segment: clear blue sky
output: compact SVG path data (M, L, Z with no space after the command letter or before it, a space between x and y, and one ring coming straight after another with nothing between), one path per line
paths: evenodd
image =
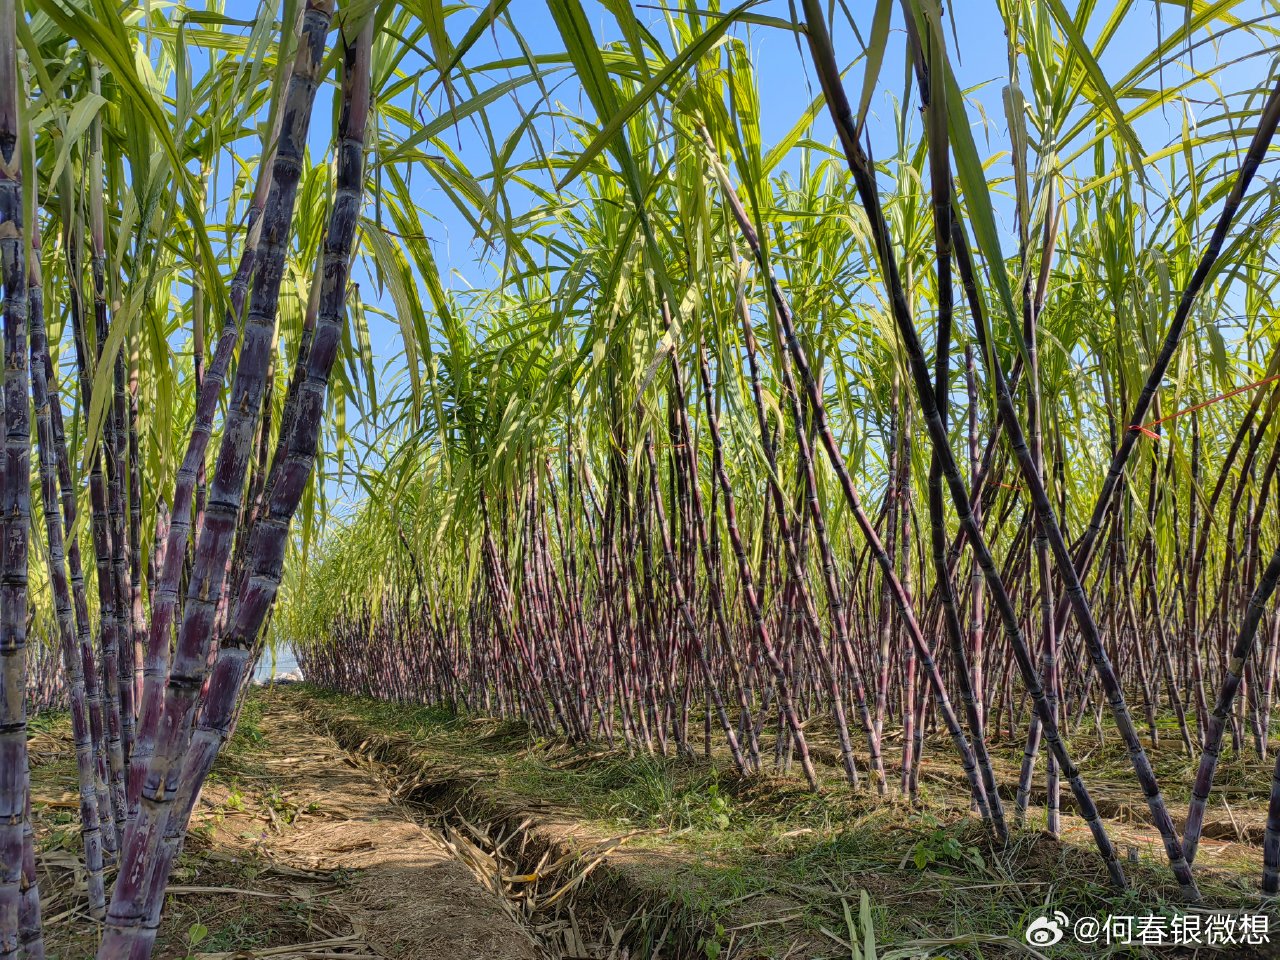
M986 123L975 128L979 148L993 154L1006 148L1007 139L1001 92L1008 79L1005 33L994 0L956 0L948 11L955 35L948 38L959 81L985 113ZM733 33L749 41L759 78L765 148L788 131L816 94L817 85L794 36L775 29L742 26ZM1118 75L1156 45L1158 6L1166 35L1180 25L1185 11L1177 4L1137 0L1100 65L1108 75ZM893 146L892 109L907 85L900 14L895 3L893 30L868 126L878 155L888 154ZM423 206L438 218L437 251L442 267L456 272L455 285L480 281L470 229L445 201L433 202L430 190L423 190ZM536 54L562 50L562 44L543 0L516 0L509 6L526 42ZM1167 111L1146 116L1135 127L1146 150L1154 150L1180 137L1182 118L1180 107L1172 106ZM501 32L477 46L466 59L469 64L479 64L496 55L517 56L517 45ZM1257 49L1254 41L1238 38L1228 50L1202 47L1194 53L1194 66L1202 71L1247 49ZM474 160L477 169L487 168L482 143L479 150L466 122L448 140L465 160ZM837 17L835 37L836 52L844 63L851 63L862 48L842 17ZM611 42L621 39L610 15L590 0L586 0L598 41ZM1229 87L1265 82L1263 61L1256 61L1218 79ZM555 98L588 117L592 110L572 80L566 80L555 92ZM498 103L487 113L497 132L514 126L520 119L514 103ZM752 11L788 19L789 0L765 0ZM658 37L668 36L661 11L636 3ZM871 3L850 3L864 38L870 33ZM824 142L835 138L825 112L815 125L814 138ZM858 62L847 75L848 86L855 99L860 88L862 64ZM450 18L450 28L460 33L473 15L465 13ZM522 104L530 107L538 91L527 86L521 95ZM1254 16L1264 14L1264 0L1257 0ZM1165 75L1170 84L1181 78L1173 70ZM564 130L547 123L540 130Z
M1001 92L1008 79L1004 30L994 0L956 0L947 11L955 33L948 40L957 75L979 109L972 111L979 151L989 156L1005 149L1007 138ZM789 130L818 89L794 35L776 29L740 27L733 32L749 42L759 78L765 148ZM423 175L414 178L420 206L436 219L426 224L446 285L459 289L485 283L486 273L481 262L485 253L465 221ZM1118 76L1155 46L1158 28L1169 34L1181 23L1186 9L1178 4L1136 0L1101 64L1107 76ZM893 151L893 105L908 84L900 13L895 3L893 31L868 125L874 150L882 156ZM508 9L534 54L562 50L560 37L543 0L515 0ZM1175 105L1144 118L1134 126L1146 153L1178 139L1183 123L1181 108ZM369 317L377 365L388 365L388 376L401 368L398 327L370 312ZM473 172L489 169L486 147L470 122L463 122L447 140ZM504 30L496 30L471 51L466 61L470 66L518 54L518 46ZM1194 66L1201 71L1258 47L1257 40L1237 38L1229 49L1201 46L1194 54ZM1217 78L1228 89L1265 83L1266 62L1259 59L1218 73ZM591 110L574 78L562 74L553 97L575 113L590 116ZM503 101L487 109L487 117L500 138L521 120L516 101ZM837 54L845 64L854 61L862 46L839 14L834 35ZM610 15L593 0L586 0L598 41L611 42L621 39ZM393 310L389 296L379 296L375 284L360 276L362 297L385 310ZM558 138L570 146L563 124L543 117L538 126L544 140ZM872 3L849 2L864 38L869 35ZM786 19L790 16L788 0L766 0L753 11ZM661 11L636 5L659 38L669 35ZM253 17L259 6L250 0L230 0L226 12L232 16ZM449 28L457 37L475 17L474 9L449 17ZM826 114L820 114L813 135L820 142L834 139ZM316 123L314 151L328 149L329 123ZM522 108L533 109L539 91L530 85L518 94ZM861 62L848 75L849 88L855 100L861 84ZM1241 11L1244 17L1264 15L1266 0L1256 0ZM324 89L315 116L327 118L332 90ZM438 111L448 106L438 93L432 106ZM1172 70L1162 79L1170 85L1181 77ZM1006 205L1004 230L1013 234ZM423 88L430 86L434 75L424 77ZM1213 113L1218 107L1208 103L1202 109ZM1097 25L1085 39L1096 37ZM1099 27L1104 17L1094 14Z

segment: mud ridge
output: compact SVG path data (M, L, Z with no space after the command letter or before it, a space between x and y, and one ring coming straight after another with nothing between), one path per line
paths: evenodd
M607 836L552 810L498 804L473 789L479 777L425 766L408 737L389 735L354 717L308 699L299 704L304 714L349 754L377 767L397 801L418 811L425 823L436 830L485 887L505 900L554 960L705 960L704 937L716 933L707 919L677 905L671 897L672 881L683 864L661 851L646 848L641 859L627 851L627 841L645 830ZM666 866L666 884L660 882Z

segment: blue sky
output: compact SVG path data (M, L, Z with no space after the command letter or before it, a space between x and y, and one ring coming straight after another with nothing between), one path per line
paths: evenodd
M948 12L953 33L947 39L960 85L970 89L979 152L989 156L1005 149L1008 141L1001 96L1008 77L1004 28L994 0L956 0ZM807 61L793 34L770 28L740 27L733 33L749 42L760 83L761 117L765 149L787 132L818 91ZM424 175L414 179L420 205L432 218L426 225L446 285L458 290L486 282L483 248L474 240L470 226ZM1185 9L1178 4L1136 0L1101 62L1105 74L1116 77L1156 46L1157 31L1169 34L1181 24ZM879 157L891 153L894 145L893 110L908 84L900 13L895 3L893 29L868 125L873 147ZM544 0L514 0L508 10L533 53L549 53L564 49ZM1134 126L1145 152L1151 152L1181 137L1182 108L1173 106L1143 118ZM403 367L398 326L370 312L369 317L376 361L390 376ZM447 139L467 166L476 172L488 169L487 149L471 124L465 121ZM519 102L504 100L487 109L487 117L500 138L520 121L520 109L533 109L538 95L536 87L523 87ZM1194 66L1202 71L1258 48L1259 40L1238 36L1229 47L1201 46L1193 55ZM1215 77L1227 90L1265 83L1267 62L1258 57L1246 64L1215 71ZM469 66L518 54L518 47L505 29L488 35L466 58ZM318 154L328 149L331 87L320 92L313 128L313 151ZM591 110L573 77L562 75L553 97L574 113L590 116ZM612 18L595 0L585 0L598 42L612 42L621 39ZM853 62L862 46L839 14L833 33L838 57L845 63ZM572 146L562 122L544 118L537 123L541 137ZM393 310L389 296L379 295L375 284L360 276L362 297L384 310ZM662 11L636 4L658 37L668 36ZM765 0L753 12L789 19L788 0ZM227 14L246 18L256 15L258 4L249 0L229 0ZM850 3L864 37L869 35L872 3ZM474 9L449 17L449 31L459 36L476 14ZM834 139L831 125L823 112L814 127L813 138L823 142ZM860 62L851 68L846 83L856 102L864 69ZM1242 17L1261 16L1268 10L1264 0L1257 0L1242 7ZM1011 204L998 205L1006 235L1012 237ZM428 109L444 110L448 103L437 93ZM1181 78L1175 68L1161 79L1170 84ZM1091 41L1104 18L1095 14L1096 25L1085 37ZM435 76L423 74L422 88L429 87ZM1201 109L1210 114L1219 108L1206 102Z
M979 150L994 155L1008 144L1000 92L1007 81L1007 57L1003 25L994 0L955 0L947 12L954 34L947 37L958 78L979 110L973 115ZM732 32L749 42L760 81L761 119L766 149L790 128L818 91L806 57L791 34L773 28L739 27ZM464 218L420 176L422 207L435 221L430 233L446 284L460 289L485 280L477 260L483 253ZM1162 10L1163 32L1169 34L1182 22L1181 4L1136 0L1100 65L1109 76L1117 75L1156 45L1158 9ZM907 86L900 12L896 3L889 47L868 122L873 147L881 157L893 148L892 110ZM513 0L508 10L533 53L552 53L564 49L544 0ZM1145 150L1155 150L1181 136L1181 109L1173 107L1140 119L1134 126ZM512 99L497 102L485 111L499 136L519 123L521 109L533 109L539 92L529 85L518 94L520 109ZM485 147L466 121L447 140L471 170L482 171L489 167ZM518 46L501 28L484 38L465 59L469 66L519 54ZM312 151L318 156L329 149L332 86L319 90L312 129ZM1257 47L1257 40L1237 38L1227 47L1201 46L1193 56L1194 66L1201 71ZM1266 82L1264 59L1257 59L1214 75L1227 89ZM853 63L862 47L841 15L836 18L834 36L837 54L844 63ZM599 42L613 42L621 39L611 16L594 0L584 0ZM563 75L553 99L588 117L592 111L573 78ZM656 2L634 4L659 38L667 37L664 15ZM226 0L226 15L250 20L260 12L259 0ZM448 28L456 37L468 26L483 2L471 0L471 7L448 18ZM752 12L789 19L789 0L763 0ZM563 124L547 120L537 124L541 135L568 143ZM870 31L871 3L851 3L864 38ZM831 141L835 137L826 113L820 113L813 131L814 140ZM862 63L851 67L845 82L855 100L861 85ZM1242 17L1261 16L1267 11L1267 0L1253 0L1240 10ZM438 91L431 106L440 112L448 103ZM422 74L422 87L430 87L435 74ZM1178 78L1172 70L1165 78L1171 83ZM1078 4L1067 0L1069 10Z
M975 130L980 149L993 153L1004 149L1007 141L1001 94L1008 76L1005 34L994 0L957 0L950 12L955 38L948 37L959 80L985 112L986 123ZM792 35L769 27L736 28L735 35L749 40L760 81L762 124L766 149L790 128L818 91L807 60ZM1101 62L1104 72L1115 76L1156 45L1158 7L1162 10L1163 32L1169 34L1181 23L1183 12L1177 4L1137 0ZM888 154L893 146L892 110L907 85L904 56L905 40L896 3L893 30L868 126L878 155ZM442 266L456 272L455 284L478 279L469 226L444 203L433 203L426 192L423 205L438 219L437 252ZM535 53L554 52L563 46L543 0L514 0L510 8L527 43ZM1182 114L1174 107L1139 120L1135 129L1146 150L1153 150L1180 137ZM1193 56L1194 67L1202 70L1257 45L1255 41L1239 38L1228 48L1201 47ZM506 57L518 53L514 42L499 33L496 42L481 43L467 58L468 64L482 63L495 53ZM842 18L837 19L834 40L841 61L851 64L862 47ZM1217 76L1228 87L1265 82L1262 60ZM621 39L610 14L588 0L597 39L608 43ZM465 160L474 160L478 169L485 168L484 152L471 149L465 123L449 141ZM557 88L555 98L590 117L591 109L571 80ZM519 121L515 105L501 102L487 112L498 131ZM667 35L662 12L645 4L635 4L659 38ZM752 11L786 19L789 15L789 0L766 0ZM851 4L864 37L870 32L870 3ZM815 125L814 139L827 142L835 137L825 112ZM848 73L847 86L856 100L863 68L859 61ZM471 21L468 13L451 17L450 26L459 33ZM525 87L524 106L530 106L537 91ZM1264 2L1258 0L1255 15L1265 13ZM1166 76L1170 83L1178 78L1174 70Z

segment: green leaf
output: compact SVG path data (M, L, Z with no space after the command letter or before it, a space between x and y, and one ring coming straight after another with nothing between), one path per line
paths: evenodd
M1126 118L1111 86L1106 79L1100 67L1061 0L1045 0L1046 5L1066 38L1074 54L1079 60L1089 81L1090 88L1101 101L1110 114L1117 132L1126 144L1139 177L1145 180L1141 160L1143 153L1140 143Z
M86 423L86 436L88 440L84 446L81 471L87 473L96 450L114 394L114 379L115 361L146 291L142 284L131 289L129 298L111 319L110 329L103 345L93 378L89 411Z
M569 170L557 183L557 188L562 189L576 178L607 146L611 145L625 124L650 102L656 93L678 73L683 71L715 45L739 16L760 0L747 0L723 17L690 43L655 75L622 107L601 118L603 125L600 131L581 152ZM612 89L606 76L604 83Z
M863 87L859 103L855 133L860 135L872 99L887 46L893 6L892 0L877 0L873 18L871 35L865 53L867 60L864 73Z
M48 178L50 183L57 181L70 155L71 151L79 139L85 135L93 119L107 101L100 95L87 91L75 104L63 130L61 131L62 141L55 164Z
M874 928L869 895L866 890L861 890L860 895L860 919L863 936L863 960L877 960L876 946Z
M159 140L168 159L171 173L180 187L185 211L200 254L209 296L221 299L224 291L217 270L217 261L203 225L205 212L201 204L203 193L185 166L167 118L152 91L140 78L133 53L126 40L127 32L115 6L96 0L92 11L77 10L76 15L66 12L57 0L34 0L40 10L108 67L116 80L125 91L130 114L138 116Z

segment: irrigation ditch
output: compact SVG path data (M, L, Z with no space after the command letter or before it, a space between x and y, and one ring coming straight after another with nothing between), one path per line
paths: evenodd
M479 884L497 898L509 915L528 931L547 960L700 960L719 955L747 958L756 954L735 949L745 931L758 929L776 917L795 919L796 907L771 894L739 929L732 929L682 903L671 882L678 866L651 849L641 857L627 856L627 843L648 830L604 836L546 807L530 810L527 804L502 805L474 789L480 777L424 764L409 736L380 730L324 703L299 695L296 702L304 715L348 753L351 759L388 785L394 800L412 811L423 825L435 831L454 855L469 868ZM812 954L797 941L787 955L798 959Z
M1069 901L1067 911L1120 911L1124 903L1096 899L1106 888L1087 847L1086 827L1069 802L1063 806L1063 841L1030 824L1007 847L985 844L966 798L966 780L933 746L920 761L922 804L877 801L827 791L811 807L797 778L740 779L722 770L718 786L732 816L717 840L691 840L674 817L614 817L627 773L645 758L628 758L625 752L538 739L522 723L481 717L458 718L424 707L393 713L385 703L292 688L280 694L444 839L451 851L537 942L544 955L555 958L810 958L858 956L851 948L872 926L858 915L863 890L873 905L879 956L948 956L1029 956L1018 932L1061 893L1065 876L1095 893ZM1256 856L1263 829L1265 787L1258 772L1234 770L1205 827L1203 866L1214 909L1255 910L1256 897L1234 880L1236 864ZM1145 896L1160 892L1166 910L1181 910L1156 865L1159 841L1126 783L1103 776L1096 784L1097 805ZM826 777L837 777L839 759L825 732L813 726L814 758ZM1018 752L1003 742L992 757L1002 784L1016 783ZM1087 750L1103 768L1114 768L1120 745L1110 736ZM695 757L673 762L670 775L685 778L708 762ZM1191 763L1170 747L1161 756L1162 770ZM1032 817L1042 817L1043 792L1031 793ZM583 796L564 789L566 782L586 784ZM608 795L609 806L584 794L593 789ZM919 908L929 896L938 904L926 917ZM774 807L788 809L760 828ZM590 787L609 768L607 785Z

